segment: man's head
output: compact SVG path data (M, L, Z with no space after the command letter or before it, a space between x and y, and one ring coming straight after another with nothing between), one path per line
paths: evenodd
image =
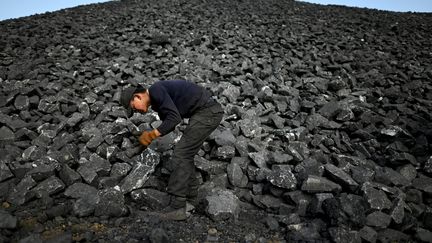
M127 112L127 116L130 117L135 109L135 111L143 112L147 112L150 105L150 97L149 93L147 89L141 86L136 87L132 86L133 87L128 87L122 90L120 101L121 105L125 108Z

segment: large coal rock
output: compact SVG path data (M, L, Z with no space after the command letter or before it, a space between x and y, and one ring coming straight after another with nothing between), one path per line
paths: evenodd
M121 183L121 189L123 193L127 193L133 190L138 189L143 186L150 176L154 171L160 160L159 154L154 151L150 149L146 149L143 153L133 158L134 165L129 174L125 177Z
M151 209L161 209L167 206L168 206L169 202L170 202L170 198L169 194L153 189L146 188L142 189L138 189L131 192L131 195L132 199L140 205L145 206Z
M206 212L212 219L217 221L222 220L226 220L231 219L233 220L238 218L240 207L239 200L235 194L229 190L216 188L212 190L206 198L205 198L207 203Z
M98 190L92 186L82 183L75 183L67 188L64 193L67 196L75 199L73 206L73 211L76 216L83 217L88 216L94 213L94 210L99 200Z
M95 215L98 216L104 215L105 216L116 217L120 217L125 215L129 212L125 204L124 196L122 192L118 186L117 187L104 189L99 191L98 194L99 201L97 203L95 207Z

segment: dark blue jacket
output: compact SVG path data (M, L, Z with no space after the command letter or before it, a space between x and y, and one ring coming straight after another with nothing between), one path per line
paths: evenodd
M175 126L181 122L183 118L190 118L196 110L207 105L212 101L210 92L204 88L192 82L184 80L166 80L162 81L158 81L149 87L150 101L152 109L157 112L163 123L157 128L160 133L164 135L174 130Z

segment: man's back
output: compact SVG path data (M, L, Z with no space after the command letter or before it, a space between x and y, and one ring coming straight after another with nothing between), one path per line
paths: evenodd
M152 102L152 109L158 112L158 108L164 103L165 96L167 93L176 107L179 113L182 118L188 118L192 115L195 110L203 105L208 101L210 97L210 93L202 87L192 82L184 80L168 80L164 81L159 81L155 83L150 87L149 91Z
M168 80L164 81L159 81L153 84L149 89L152 109L156 111L163 122L160 128L160 132L164 134L170 131L180 122L182 118L189 118L193 115L195 111L204 106L210 101L210 92L204 88L192 82L184 80Z

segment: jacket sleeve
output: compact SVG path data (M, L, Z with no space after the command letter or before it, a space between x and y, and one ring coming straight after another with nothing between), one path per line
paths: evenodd
M158 107L158 114L162 121L162 124L157 128L160 133L163 136L174 130L176 126L180 123L182 119L178 110L165 88L163 86L159 86L156 90L152 90L154 99L156 99L151 102L156 102Z

